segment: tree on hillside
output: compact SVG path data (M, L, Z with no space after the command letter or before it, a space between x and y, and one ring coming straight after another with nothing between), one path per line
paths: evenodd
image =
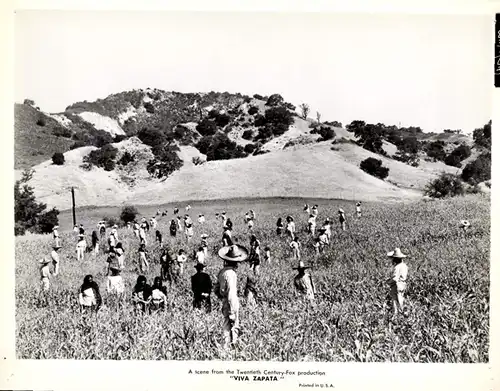
M120 216L120 218L125 224L129 222L133 222L135 219L138 213L137 209L133 206L128 205L123 207Z
M435 160L442 161L446 158L446 153L444 150L444 142L440 140L437 140L427 145L426 148L427 155Z
M431 197L436 198L452 197L455 196L464 194L464 189L463 184L460 178L456 175L451 174L447 173L442 173L439 177L429 182L424 190L424 194Z
M389 168L382 166L382 161L371 157L364 160L360 163L360 168L367 173L373 176L377 177L381 179L385 179L389 174Z
M364 128L366 125L365 121L357 120L355 120L346 126L346 130L347 130L354 133L357 131L359 132L359 130Z
M14 199L15 203L14 208L15 225L14 230L15 235L22 235L28 230L40 233L48 233L52 228L52 226L58 224L58 220L57 216L59 212L54 208L46 213L46 204L42 203L37 203L34 194L33 188L26 183L32 178L33 170L24 171L21 179L16 181L14 185Z
M203 136L210 136L215 134L217 130L217 126L214 120L208 119L210 118L205 118L197 125L196 130Z
M54 165L62 165L65 163L65 159L63 154L60 152L55 152L52 157L52 161Z
M307 117L310 111L310 106L305 103L301 103L303 104L299 105L299 109L301 110L301 115L302 119L307 120Z
M482 154L475 160L466 165L463 170L461 176L463 180L473 185L491 179L491 153L487 152Z
M368 150L372 152L384 155L386 154L382 147L383 145L382 136L383 132L382 128L378 125L371 124L367 124L363 121L354 121L347 126L348 131L354 132L354 134L358 139L357 143L363 148Z
M149 174L157 178L166 178L172 174L175 171L179 169L183 166L183 161L178 157L177 151L179 151L179 147L174 144L164 144L153 147L152 151L155 157L155 158L150 160L147 165L147 170Z
M284 100L282 96L279 94L272 94L268 99L266 103L267 106L280 106L284 104Z
M115 167L115 159L117 155L118 150L110 144L106 144L106 145L99 149L91 151L88 155L83 158L83 163L89 163L98 167L102 167L107 171L112 171Z
M400 150L405 153L416 154L419 150L420 148L419 143L416 137L414 136L407 136L409 137L404 137L399 144L396 144L399 150Z
M473 132L473 137L475 144L484 148L491 149L491 126L492 122L491 119L488 123L481 128L475 129Z
M23 104L33 106L35 106L35 104L34 100L28 99L27 98L25 99L24 100Z
M159 144L163 144L165 141L165 137L164 133L160 130L156 128L152 128L146 127L142 129L137 133L137 137L145 144L149 146L154 146Z

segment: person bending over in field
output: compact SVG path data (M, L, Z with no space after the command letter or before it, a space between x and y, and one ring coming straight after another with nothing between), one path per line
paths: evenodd
M176 221L172 219L170 225L169 229L170 233L170 236L175 237L177 232L177 225Z
M287 219L287 223L286 230L288 235L292 238L294 238L295 234L295 224L294 220L291 216L287 216L286 221Z
M54 241L54 245L59 247L60 245L60 239L58 230L59 226L57 225L55 225L52 230L53 237Z
M125 289L125 285L123 279L121 275L121 269L115 265L110 268L110 274L107 278L107 290L108 298L117 302L117 303L121 303L124 296Z
M227 218L226 222L225 223L225 227L229 228L231 231L233 228L233 224L230 218Z
M78 261L82 261L84 260L84 256L85 250L87 246L85 239L83 234L80 234L79 237L76 248L77 254L77 259Z
M79 295L79 301L80 309L82 313L91 312L97 312L102 304L102 299L100 293L98 284L93 280L93 275L86 275L84 278L83 284L81 285Z
M323 227L320 231L320 234L318 238L319 240L319 249L320 253L323 253L325 249L325 247L329 245L329 242L328 237L324 228Z
M256 215L254 211L255 210L250 209L249 211L251 219L254 220L256 219Z
M223 246L231 246L233 243L232 237L232 233L230 228L226 227L224 230L223 234L222 239Z
M339 216L339 220L341 228L344 232L346 229L346 219L344 210L341 208L339 208L338 212Z
M49 269L50 260L46 258L43 258L38 261L40 266L40 289L38 299L40 305L45 305L45 306L49 305L48 294L50 287L50 267Z
M59 256L58 251L61 247L57 246L53 246L53 249L51 253L51 256L54 269L53 275L56 276L59 274L59 268L60 260Z
M150 305L150 312L155 312L165 310L167 302L167 290L165 286L163 286L162 279L160 276L154 278L154 281L151 292Z
M279 217L276 224L276 234L279 236L281 236L282 233L284 228L284 225L281 217Z
M260 266L260 241L257 239L255 235L252 235L250 241L250 253L249 257L250 269L253 270L254 274L258 274L258 273Z
M147 284L147 280L144 275L140 275L137 279L136 285L134 287L132 295L132 301L136 310L137 311L141 311L144 313L149 311L150 298L151 294L151 287Z
M194 298L193 299L193 309L200 309L206 312L211 312L211 299L210 295L212 290L212 282L210 277L207 273L203 272L205 265L200 263L195 265L195 269L197 270L196 274L191 276L191 286Z
M361 217L361 202L357 202L356 205L356 214L358 218Z
M290 248L292 249L292 255L293 259L298 260L302 259L301 258L301 245L299 241L297 236L294 236L290 244Z
M246 299L246 303L248 307L253 308L257 305L257 301L256 300L259 296L257 288L257 276L248 275L247 278L245 287L244 291L244 295Z
M303 262L300 260L298 267L294 267L293 269L298 271L298 273L294 279L294 285L297 293L305 297L312 303L314 302L315 298L316 291L314 285L312 277L307 271L307 269L310 269L310 266L305 266Z
M393 307L394 315L397 315L398 313L402 313L403 309L404 301L404 293L406 289L406 282L408 274L408 268L406 264L403 260L407 255L403 254L399 248L396 248L395 250L388 253L387 256L392 260L392 264L394 268L393 271L392 277L387 280L387 284L389 285L390 289L390 295Z
M148 253L146 249L145 244L141 244L138 251L139 255L139 269L140 273L147 273L147 272L149 268L149 263L147 259L147 255Z
M220 270L215 287L214 291L218 298L222 300L222 310L224 318L223 330L225 339L225 343L224 348L228 348L230 345L235 343L238 337L239 329L239 301L237 291L237 275L236 271L239 263L246 261L248 258L248 252L243 246L236 245L220 248L218 255L224 262L224 268Z
M160 247L161 249L163 245L162 239L162 235L160 231L158 230L157 229L155 234L156 238L156 242L158 242Z
M204 216L201 214L199 214L198 218L198 222L199 224L203 224L205 221Z

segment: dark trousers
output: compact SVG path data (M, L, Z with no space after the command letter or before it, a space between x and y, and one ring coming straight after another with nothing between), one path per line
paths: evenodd
M193 303L193 308L198 309L202 309L206 311L207 312L211 312L211 301L210 297L195 297Z

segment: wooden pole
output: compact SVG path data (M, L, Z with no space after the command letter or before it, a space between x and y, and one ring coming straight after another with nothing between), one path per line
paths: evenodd
M72 186L71 190L72 196L72 209L73 221L73 225L76 226L76 219L75 204L75 200L74 189Z

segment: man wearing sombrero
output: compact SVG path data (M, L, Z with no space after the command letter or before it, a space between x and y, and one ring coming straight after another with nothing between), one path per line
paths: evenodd
M404 292L406 289L406 282L408 274L408 269L407 264L403 262L403 258L406 258L406 255L402 253L399 248L395 248L395 250L388 253L387 255L392 261L394 268L393 272L393 276L386 281L390 287L390 295L393 305L394 315L398 314L398 312L402 312L404 301Z
M40 268L41 288L39 294L39 302L48 305L48 298L47 293L50 287L50 270L49 268L50 260L46 258L43 258L38 261Z
M218 255L224 262L224 268L219 272L216 284L214 290L215 294L223 301L222 306L222 310L224 318L224 323L223 327L225 339L225 349L231 343L235 343L238 337L239 323L239 302L237 292L237 276L236 271L238 264L248 259L248 251L242 246L235 244L230 246L226 246L220 249Z
M298 273L294 279L294 285L298 293L305 296L308 300L312 302L314 301L316 292L311 275L305 271L311 267L305 265L303 261L299 261L298 266L293 268L293 269L298 271Z
M59 226L57 225L55 225L52 230L54 241L55 242L54 245L56 246L60 246L60 240L58 230Z
M339 220L341 227L341 228L344 232L346 229L346 219L344 210L341 208L339 208L338 212L339 216Z
M212 289L212 282L210 277L207 273L203 272L205 265L201 263L195 264L195 269L197 270L196 274L191 276L191 283L192 291L194 296L193 303L193 308L198 309L203 309L207 312L211 312L211 300L210 296Z

